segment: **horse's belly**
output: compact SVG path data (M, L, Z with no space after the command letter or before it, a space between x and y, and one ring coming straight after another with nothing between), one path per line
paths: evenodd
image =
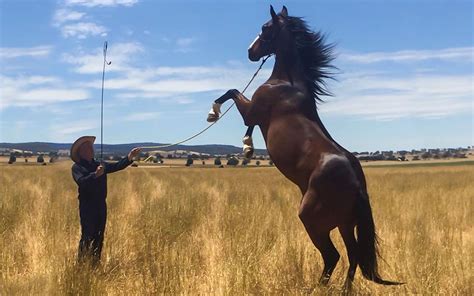
M275 130L269 130L266 138L267 150L275 166L289 179L294 183L299 186L302 191L304 191L312 171L314 168L314 164L318 162L318 157L311 151L305 151L304 142L302 139L296 138L294 134L282 131L278 132L275 128Z
M279 170L289 179L298 185L303 190L307 185L309 178L318 165L323 154L330 153L337 153L337 148L329 141L320 132L312 123L308 123L306 118L294 118L272 122L267 131L264 135L268 152L272 160Z

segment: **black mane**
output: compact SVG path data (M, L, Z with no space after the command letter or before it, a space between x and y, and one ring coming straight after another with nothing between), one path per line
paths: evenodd
M332 95L328 89L325 80L328 79L334 79L334 72L330 71L337 69L337 68L330 64L334 59L333 53L334 45L325 43L325 36L319 32L314 32L309 29L305 21L301 18L288 16L286 19L286 25L289 31L291 32L294 39L297 52L301 59L304 69L304 74L307 86L316 103L325 101L319 97L322 96L330 96Z

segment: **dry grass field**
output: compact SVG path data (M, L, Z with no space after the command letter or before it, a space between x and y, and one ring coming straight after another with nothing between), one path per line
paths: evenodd
M320 287L316 284L322 268L322 260L310 241L297 217L300 195L295 187L274 168L167 168L159 169L131 168L109 176L108 221L102 266L96 271L86 270L75 264L79 231L78 204L75 185L70 175L70 162L43 166L0 165L0 295L43 295L86 294L98 295L201 294L236 295L244 294L333 295L340 294L348 265L343 244L336 230L331 234L342 257L328 287ZM363 295L410 294L474 295L474 216L473 209L474 185L474 166L470 165L424 167L365 167L374 216L380 237L382 254L385 260L381 265L382 275L389 279L403 281L406 285L395 287L379 286L364 279L357 272L354 293Z

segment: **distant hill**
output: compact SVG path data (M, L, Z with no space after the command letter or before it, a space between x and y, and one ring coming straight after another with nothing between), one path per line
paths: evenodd
M183 150L201 153L207 153L213 155L236 154L242 153L242 148L230 145L208 144L210 145L179 145L171 147L156 149L157 150L166 151ZM61 149L70 149L72 143L60 143L38 142L27 142L25 143L0 143L0 148L15 149L30 151L34 153L41 152L49 152L53 151L55 152ZM104 144L104 154L113 154L124 155L129 152L133 148L139 146L156 146L163 145L162 143L145 142L141 143L113 144ZM255 155L267 155L266 149L255 149ZM94 144L97 153L100 149L100 144Z

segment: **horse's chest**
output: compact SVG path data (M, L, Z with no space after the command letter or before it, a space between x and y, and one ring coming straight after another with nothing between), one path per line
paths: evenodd
M299 93L292 88L288 88L287 86L281 86L275 85L271 86L266 84L258 88L254 95L253 101L255 102L256 107L255 109L259 111L261 117L278 117L285 114L297 112L301 111L303 101L302 97L298 95Z

